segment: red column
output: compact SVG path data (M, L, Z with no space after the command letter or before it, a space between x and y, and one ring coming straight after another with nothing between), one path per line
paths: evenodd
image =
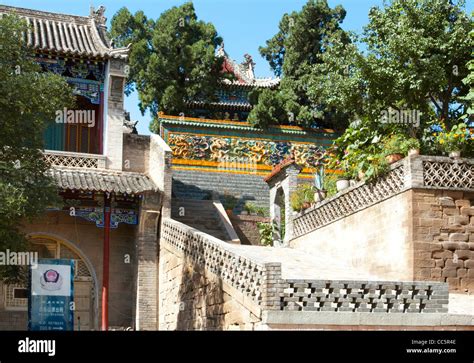
M108 330L108 303L109 281L109 255L110 225L111 208L110 203L110 193L105 192L104 195L104 231L103 254L103 272L102 295L102 321L101 328L104 332Z

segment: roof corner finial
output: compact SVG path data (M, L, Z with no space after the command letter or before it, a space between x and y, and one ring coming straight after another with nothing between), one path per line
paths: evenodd
M94 5L93 0L91 0L90 3L90 12L89 16L92 17L93 17L94 13L95 13L95 9Z
M101 25L105 25L107 20L108 19L104 16L106 8L103 6L101 5L96 11L93 5L91 5L90 10L90 17L92 17L97 24Z
M249 54L245 54L244 57L244 61L242 64L245 68L245 70L246 74L249 79L253 80L255 79L254 68L256 64L253 60L252 56Z
M221 43L219 48L217 50L217 56L220 57L225 57L225 53L224 42L223 40L222 43Z

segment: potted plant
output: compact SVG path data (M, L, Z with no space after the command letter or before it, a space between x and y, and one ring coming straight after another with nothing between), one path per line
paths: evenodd
M420 154L420 143L418 139L414 138L409 138L402 143L402 147L403 153L409 156L418 155Z
M447 131L443 123L440 131L436 136L435 140L438 145L439 149L449 154L450 157L455 158L460 158L462 150L466 147L467 144L472 138L466 124L464 123L460 123L453 126L450 131Z
M384 152L386 159L389 164L392 164L400 160L404 157L403 152L403 144L405 141L405 136L398 134L394 134L387 139L384 143Z
M321 166L315 174L314 182L316 190L314 194L314 200L316 203L320 202L326 198L327 191L325 190L324 189L324 177L325 175L323 166Z
M337 191L341 191L348 188L350 185L350 174L346 172L342 173L344 174L341 174L337 177L336 184Z
M226 211L226 212L230 217L232 214L234 209L237 205L237 200L234 196L227 194L225 194L223 199L223 203L222 203Z
M305 183L298 186L295 192L291 194L290 202L293 210L300 212L305 209L309 208L314 197L314 187L310 184Z

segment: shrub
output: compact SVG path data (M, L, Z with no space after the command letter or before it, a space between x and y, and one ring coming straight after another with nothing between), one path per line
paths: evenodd
M296 191L292 194L291 199L291 206L295 211L299 211L303 210L303 205L306 203L312 203L314 200L314 194L316 190L312 185L308 184L302 184L297 187Z
M473 136L465 123L460 123L453 126L450 131L447 131L444 124L441 125L441 130L436 136L435 140L438 147L441 151L446 152L459 151L463 151L473 139Z
M272 225L269 223L265 223L259 222L257 224L260 236L260 244L265 246L269 246L273 245L273 234Z

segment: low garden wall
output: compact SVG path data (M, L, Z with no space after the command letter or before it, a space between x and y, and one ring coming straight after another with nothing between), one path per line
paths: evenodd
M449 282L450 290L474 291L473 281L474 243L474 159L454 159L443 157L411 156L393 164L388 174L372 183L359 183L312 207L294 218L294 239L289 243L292 247L325 257L327 265L320 268L330 268L334 261L356 268L361 272L371 274L383 279Z

